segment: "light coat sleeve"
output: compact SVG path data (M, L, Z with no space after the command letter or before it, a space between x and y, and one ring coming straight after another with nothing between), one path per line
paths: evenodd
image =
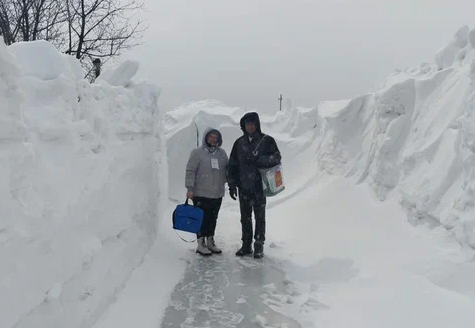
M223 164L222 163L223 171L222 177L223 179L222 183L223 185L226 184L228 181L227 172L229 160L228 156L225 150L223 149L221 149L223 154L222 156L222 160Z
M199 167L200 161L200 156L199 151L196 149L191 152L189 159L187 163L185 177L185 186L187 190L193 192L195 184L197 172Z

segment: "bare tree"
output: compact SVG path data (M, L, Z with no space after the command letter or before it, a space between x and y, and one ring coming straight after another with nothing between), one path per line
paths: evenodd
M48 40L56 46L59 50L76 57L87 71L92 72L94 59L101 59L102 64L119 56L123 50L129 49L139 44L145 30L143 23L136 15L144 9L143 4L138 2L140 0L0 0L0 33L8 45L20 41Z
M42 39L55 42L60 39L60 34L61 24L66 23L66 17L62 0L0 0L0 34L4 36L5 43L10 44L20 41L32 41Z
M0 34L3 38L5 43L7 44L11 44L11 33L12 35L10 28L11 23L10 22L10 15L9 6L8 8L4 0L0 0Z
M26 12L28 12L31 3L25 4L20 0L0 0L0 32L3 37L6 44L9 45L17 41L17 37L20 31L21 25Z
M51 42L60 47L63 45L62 40L64 25L68 22L65 10L65 5L63 1L57 0L35 0L36 3L34 7L35 19L34 18L35 26L32 32L33 40L43 39Z
M100 58L103 64L109 60L119 56L123 50L128 49L138 45L144 31L143 22L135 17L138 12L143 9L143 4L139 3L135 0L128 0L125 2L122 0L66 0L66 9L68 25L67 32L68 38L66 53L73 55L82 62L84 67L91 71L93 59Z

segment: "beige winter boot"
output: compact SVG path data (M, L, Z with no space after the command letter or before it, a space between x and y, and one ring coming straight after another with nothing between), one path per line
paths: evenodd
M212 255L212 252L207 248L205 240L205 237L201 237L197 239L198 245L196 250L196 253L198 253L204 256L208 256Z
M216 246L215 242L214 237L207 237L207 248L213 253L219 254L222 253L222 250Z

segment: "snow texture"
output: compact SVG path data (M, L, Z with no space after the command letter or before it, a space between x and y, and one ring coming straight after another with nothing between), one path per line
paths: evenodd
M52 44L43 40L38 41L26 42L19 42L14 44L9 47L9 51L15 56L17 57L23 76L31 76L44 81L57 79L61 75L69 79L75 80L79 80L83 78L85 74L79 62L74 57L59 53Z
M275 267L276 263L268 262L257 262L250 258L235 260L228 252L225 256L215 257L210 259L196 258L190 263L183 279L175 288L161 324L162 328L169 327L196 328L201 327L237 327L248 328L271 327L280 327L285 324L290 328L300 328L301 326L293 319L288 318L277 311L272 310L265 300L272 297L267 297L268 290L263 285L270 281L277 281L280 286L272 286L275 293L286 294L286 288L284 281L283 272ZM280 303L278 299L271 302L275 305ZM246 295L244 299L241 295Z
M468 42L469 32L469 26L464 26L459 29L455 35L453 40L444 48L440 50L436 55L436 62L439 70L441 70L451 66L456 58L458 53L467 46Z
M135 76L138 71L139 67L139 63L135 61L127 60L119 65L115 70L106 71L98 77L96 81L99 83L104 80L108 84L114 86L122 86L127 87L131 86L132 82L132 78Z
M160 166L158 154L162 146L159 121L157 114L158 88L145 84L138 84L131 88L113 87L106 84L92 85L83 79L79 64L69 56L59 54L52 45L44 41L16 44L8 48L0 42L0 155L0 246L2 264L0 268L0 327L90 327L98 318L121 289L135 267L139 265L155 239L159 193L158 172Z
M367 183L381 202L396 194L406 211L410 222L429 222L441 225L451 232L462 244L475 247L475 115L475 51L469 42L474 34L464 25L456 33L453 41L436 56L436 66L444 70L433 69L430 63L423 63L421 67L394 73L378 90L351 100L323 102L313 109L287 108L271 117L262 117L263 130L273 134L283 153L283 171L290 190L271 200L279 203L305 188L319 174L323 173L352 179L357 183ZM238 108L229 108L215 101L203 101L185 105L165 115L165 130L170 164L169 175L171 181L181 181L189 152L201 139L200 131L209 126L221 129L224 137L223 147L229 154L233 141L241 134L238 123L245 110ZM169 185L170 197L180 201L185 193L184 185L178 183ZM455 48L464 49L465 54L458 64L454 63Z
M316 159L320 169L329 173L356 179L358 183L368 183L379 200L383 201L393 193L399 194L401 203L407 209L410 222L430 221L440 224L455 234L461 243L475 247L475 215L473 197L475 178L474 166L475 122L474 111L475 97L473 61L475 50L467 48L465 58L460 66L448 65L444 71L427 71L408 74L404 73L391 77L380 90L344 103L323 103L315 109L323 121L320 144ZM449 47L465 47L467 43L468 27L462 27Z
M23 43L8 48L0 43L0 165L0 259L0 327L48 327L97 328L193 326L193 322L211 328L210 322L227 327L364 327L471 327L475 308L474 259L475 235L475 61L474 32L464 25L455 35L454 40L437 54L435 62L395 71L378 90L349 100L323 102L310 110L289 105L273 116L261 115L262 129L274 137L282 152L286 192L268 199L266 256L260 263L252 259L234 260L233 253L240 244L239 204L226 197L218 220L217 243L225 250L222 256L204 260L194 254L194 245L182 244L171 227L169 216L176 203L185 200L184 171L190 151L199 144L205 127L219 128L223 135L223 147L229 154L234 141L241 133L238 120L247 111L210 100L190 103L160 116L157 106L159 89L146 83L136 83L132 80L139 64L128 61L91 84L82 79L76 62L55 52L46 42Z

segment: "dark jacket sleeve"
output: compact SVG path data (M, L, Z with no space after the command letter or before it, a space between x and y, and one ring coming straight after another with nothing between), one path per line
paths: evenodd
M260 168L267 168L275 166L281 163L281 154L279 149L274 138L267 136L265 142L265 146L262 153L260 155L257 160L257 166Z
M230 189L235 188L238 186L239 182L239 171L238 150L238 138L234 143L232 150L229 157L227 168L227 179L228 185Z

